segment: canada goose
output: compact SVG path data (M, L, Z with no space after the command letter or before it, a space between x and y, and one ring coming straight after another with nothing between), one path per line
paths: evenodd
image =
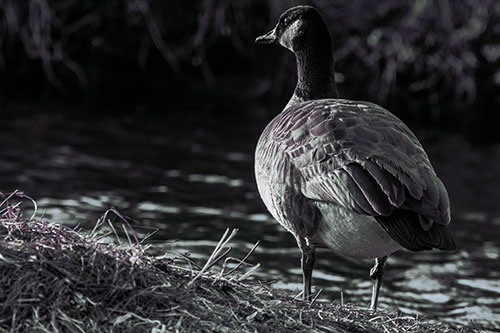
M319 12L311 6L298 6L287 10L280 17L274 29L256 39L256 43L278 43L295 53L297 65L298 80L294 93L283 111L270 122L261 135L255 152L255 172L259 192L266 206L274 218L295 237L302 254L303 286L303 299L309 299L311 294L311 277L315 259L315 247L326 247L339 254L356 258L375 258L375 264L370 272L372 283L371 309L376 310L383 274L383 268L389 254L403 248L414 251L437 249L452 250L457 247L446 225L450 222L450 209L447 191L435 172L420 142L404 123L384 108L372 103L340 99L335 83L333 49L330 33Z

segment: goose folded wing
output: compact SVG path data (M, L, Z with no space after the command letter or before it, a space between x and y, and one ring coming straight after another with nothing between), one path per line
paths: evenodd
M374 216L391 237L409 250L420 250L432 248L451 249L455 247L450 235L445 226L450 220L450 214L448 196L442 183L436 175L421 144L411 131L397 118L381 107L365 102L357 103L339 100L320 101L300 105L301 111L296 113L286 122L289 126L276 133L275 139L282 142L293 165L295 179L299 181L302 194L308 199L333 203L357 213Z
M424 228L428 228L435 221L446 224L450 220L448 196L443 185L435 173L421 144L409 128L396 117L381 107L372 103L341 100L319 100L300 104L285 111L283 124L274 133L275 140L282 142L300 180L302 193L305 197L316 200L333 202L358 213L379 216L388 216L396 209L405 209L417 212L428 219L422 219Z
M292 154L292 160L300 175L302 182L301 191L305 197L316 200L333 202L358 213L376 216L390 216L394 209L407 209L418 213L427 218L421 221L424 228L428 229L433 222L448 223L450 219L449 214L449 203L447 194L442 183L435 174L426 155L417 139L401 131L397 139L389 136L394 134L389 130L379 132L369 142L366 135L359 135L347 128L344 140L335 138L336 149L332 148L333 138L325 135L313 139L312 144L302 146L299 153ZM401 148L411 145L415 146L413 150Z
M400 207L405 201L406 195L403 184L390 174L380 168L370 161L366 161L364 168L361 164L353 162L346 164L342 167L329 170L321 165L309 169L320 169L323 171L312 175L310 170L303 173L311 176L304 178L304 182L302 188L302 193L307 197L314 200L333 202L358 213L377 216L380 215L386 216L391 214L394 208Z

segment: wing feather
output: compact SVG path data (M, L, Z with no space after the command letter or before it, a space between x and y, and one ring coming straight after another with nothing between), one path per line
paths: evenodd
M354 178L349 172L345 170L339 170L339 177L341 182L345 183L348 191L345 193L350 193L346 197L351 197L355 204L359 205L363 211L364 214L377 215L377 213L367 199L363 191L364 189L358 184ZM345 197L346 195L344 192L343 194Z
M416 251L433 248L455 249L455 242L446 226L450 221L449 199L444 185L436 175L422 146L413 133L396 117L378 105L337 99L308 101L288 108L267 127L262 136L270 139L277 150L286 154L286 165L290 172L273 174L275 178L269 180L269 189L289 174L288 186L298 187L303 198L309 204L314 205L314 201L330 202L357 213L373 216L392 238L404 247ZM279 218L280 204L273 201L271 205ZM297 207L299 216L309 212ZM259 172L265 174L269 169L262 168ZM281 159L277 163L282 166ZM271 161L265 165L275 163Z
M351 163L344 167L344 168L362 193L367 202L371 205L371 211L376 213L370 215L388 215L392 212L393 208L386 195L383 190L373 177L359 164Z
M381 107L371 103L340 100L328 100L328 105L323 100L304 102L304 108L299 104L284 111L294 115L284 114L294 125L290 124L283 130L275 133L274 137L287 143L286 151L302 178L301 189L304 196L310 199L333 202L358 213L376 216L388 216L396 209L409 209L429 218L420 221L422 227L428 230L434 222L445 224L449 222L449 204L446 190L435 174L426 154L415 135L397 118ZM301 112L295 112L296 108L301 108Z
M428 230L424 230L418 221L419 217L418 213L406 210L398 209L390 216L379 216L375 218L392 238L396 240L399 244L408 249L414 251L430 250L436 248L443 250L452 250L456 249L456 245L448 229L445 225L438 223L433 223Z
M404 203L405 199L405 192L402 184L395 179L392 175L384 171L376 165L373 161L368 160L363 163L363 166L378 184L389 200L390 204L395 207L400 207Z
M386 158L376 156L373 159L378 166L389 173L394 177L404 186L407 191L414 199L418 200L422 197L423 193L423 189L421 185L412 180L412 179L406 170L393 165Z

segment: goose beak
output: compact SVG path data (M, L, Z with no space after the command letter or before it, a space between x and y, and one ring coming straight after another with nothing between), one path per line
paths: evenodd
M255 42L261 44L269 44L274 43L277 41L277 37L275 29L273 29L266 34L258 37L256 38Z

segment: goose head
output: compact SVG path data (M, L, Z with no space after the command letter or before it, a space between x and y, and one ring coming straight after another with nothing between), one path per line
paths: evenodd
M328 29L323 19L319 13L314 7L308 6L296 6L285 11L280 17L274 29L256 39L256 43L268 44L277 43L290 50L295 53L317 46L318 43L324 43L331 47L331 41Z
M325 22L322 17L316 9L310 6L298 6L286 10L280 17L277 24L270 32L256 39L256 43L279 44L293 52L296 58L298 79L294 92L285 109L291 106L304 101L325 98L339 98L338 92L334 78L334 68L333 45L330 33Z

